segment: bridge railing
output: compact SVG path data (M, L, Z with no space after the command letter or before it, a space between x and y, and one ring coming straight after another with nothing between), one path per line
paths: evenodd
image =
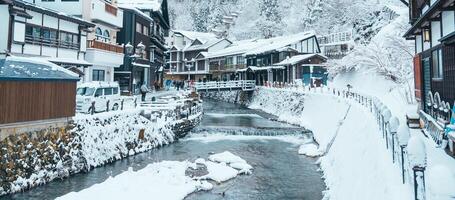
M238 90L239 89L246 91L250 90L254 90L256 82L253 80L237 80L233 81L226 81L200 82L196 82L194 86L197 91L204 90L219 90L234 89Z

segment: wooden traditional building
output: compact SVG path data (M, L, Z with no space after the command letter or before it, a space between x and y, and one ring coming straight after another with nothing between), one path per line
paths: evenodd
M63 68L49 62L40 60L9 56L0 60L0 128L8 124L31 122L66 121L70 118L75 115L76 89L76 84L79 79L77 75Z
M415 44L416 54L414 58L415 92L416 99L421 103L421 109L430 114L432 108L436 100L440 105L443 101L453 106L455 99L455 9L454 0L412 0L409 2L410 16L410 22L412 26L405 35L406 38L415 40Z
M85 20L91 22L96 25L87 35L86 37L81 39L81 43L86 46L86 54L84 58L88 62L92 64L92 66L80 69L84 74L82 81L114 81L114 69L120 67L123 63L123 47L116 40L118 31L123 25L123 11L117 7L115 1L95 0L79 0L75 1L55 0L51 1L47 0L26 0L29 2L39 6L59 11L68 15L74 16Z
M124 10L123 19L124 24L117 36L117 42L121 44L132 45L132 52L127 52L127 47L124 48L124 58L123 65L116 69L114 76L114 80L118 82L123 94L138 94L142 84L144 84L151 88L153 84L151 76L155 74L151 68L150 51L151 47L150 32L151 23L154 22L152 18L135 7L119 4L119 7Z
M281 62L273 65L276 66L280 66L284 67L283 70L279 69L273 69L277 72L274 73L273 80L275 82L279 82L292 83L296 80L302 80L303 84L307 86L315 86L326 85L328 76L326 62L328 58L322 55L318 54L302 54L287 58Z
M18 0L0 0L0 24L5 25L0 31L0 51L7 51L16 56L31 57L39 57L79 73L82 77L84 73L77 69L93 65L86 61L85 57L87 53L87 37L90 28L96 26L92 23L81 19L61 12L39 6L29 2Z
M169 31L170 27L169 20L168 5L167 0L146 0L142 1L138 0L134 1L126 0L119 0L118 2L123 6L132 7L137 8L152 19L150 27L150 52L150 59L151 63L150 76L150 83L154 83L155 81L160 85L162 85L164 76L164 69L166 66L166 55L168 50L168 46L166 44L165 37L169 37Z

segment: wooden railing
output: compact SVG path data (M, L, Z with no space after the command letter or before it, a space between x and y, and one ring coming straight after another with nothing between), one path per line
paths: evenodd
M111 14L115 16L117 16L117 8L112 5L111 5L107 3L105 3L105 10L106 12Z
M102 42L102 41L93 40L89 40L87 44L88 46L88 48L92 48L104 50L119 53L123 53L123 47L120 45L111 44Z
M240 80L238 81L230 81L210 82L199 82L195 83L195 87L196 91L204 91L223 90L236 90L251 91L255 89L255 87L256 81L252 80Z

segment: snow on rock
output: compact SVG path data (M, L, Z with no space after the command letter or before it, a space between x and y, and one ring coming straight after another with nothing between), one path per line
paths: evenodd
M58 198L60 200L78 200L82 199L87 200L96 200L102 197L102 199L134 199L138 200L143 199L156 199L179 200L184 199L187 195L199 190L206 190L211 188L210 183L203 181L194 180L187 176L185 176L185 170L189 167L190 162L166 161L163 162L151 164L143 169L136 171L129 170L115 177L110 177L104 183L97 184L78 192L73 192Z
M413 136L409 139L407 149L409 161L412 167L426 167L427 163L426 148L425 144L420 137L414 136Z
M228 151L225 151L225 152L209 156L209 160L216 162L229 164L229 166L240 171L238 172L241 174L251 174L251 170L254 168L250 165L243 159L236 155L235 155Z
M440 165L436 165L436 166L429 168L426 174L426 183L428 190L428 199L435 200L450 200L455 198L455 188L454 190L455 182L455 173L451 170L445 166Z
M209 160L216 162L223 162L228 164L231 163L246 163L246 161L238 156L235 155L228 151L224 151L226 152L211 155L210 157L209 155Z
M320 152L317 145L313 143L307 143L309 144L305 144L301 145L298 151L299 154L304 155L311 157L317 157L322 155L322 154L321 150Z
M234 178L241 173L233 167L229 166L224 162L218 162L206 161L202 158L198 158L195 162L183 161L164 161L151 164L141 170L135 171L131 168L116 177L111 177L102 183L94 185L88 188L78 192L72 192L58 198L58 200L77 200L81 199L88 200L96 200L102 197L102 199L133 199L138 200L155 199L178 200L184 199L188 195L194 192L201 191L205 191L213 189L213 184L205 180L212 180L218 183L221 183ZM214 156L220 161L232 160L231 164L241 164L244 166L248 165L245 160L229 152L225 152ZM208 174L204 176L191 178L186 173L187 169L191 168L193 169L197 168L197 164L204 164L207 168ZM245 167L238 167L243 170Z
M216 181L217 183L221 183L236 177L239 173L237 170L229 166L224 163L217 163L209 161L205 163L205 164L209 173L201 178L202 179L210 179Z

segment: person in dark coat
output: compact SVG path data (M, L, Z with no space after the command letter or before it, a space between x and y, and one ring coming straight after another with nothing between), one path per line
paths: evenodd
M143 84L140 89L142 95L142 99L140 99L144 102L146 99L146 95L148 91L148 89L146 85L144 84Z

